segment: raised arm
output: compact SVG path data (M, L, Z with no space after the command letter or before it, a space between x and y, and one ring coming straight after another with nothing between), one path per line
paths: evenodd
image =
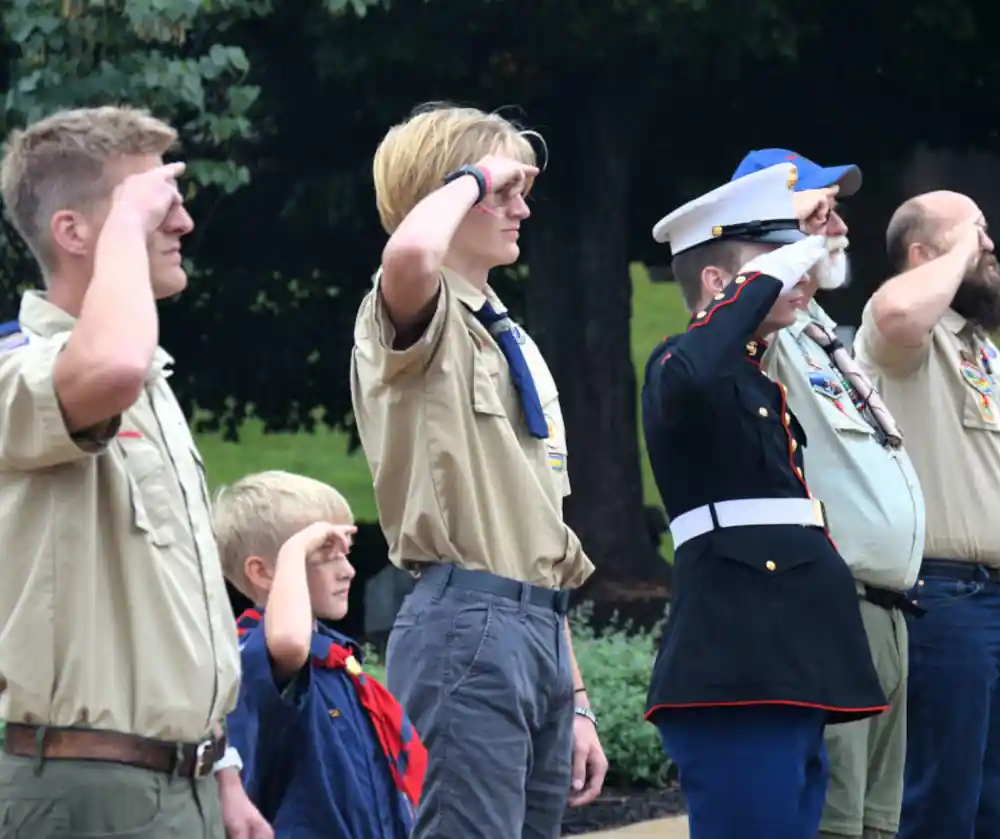
M811 236L801 241L762 255L750 261L705 310L696 313L687 331L656 351L647 372L647 382L657 382L661 396L697 389L714 380L729 375L742 360L745 345L756 336L770 310L781 294L793 288L826 252L825 237Z
M158 343L158 316L150 275L147 239L182 200L175 181L185 169L183 163L173 163L125 179L114 192L112 205L97 242L93 277L85 294L78 321L53 367L53 382L68 430L73 433L101 427L136 403Z
M924 347L934 327L949 308L956 291L964 278L982 256L984 250L992 250L992 245L978 220L968 220L957 227L947 243L947 250L939 256L888 280L873 296L871 302L871 315L880 337L889 344L903 349Z
M457 230L472 208L493 194L501 194L525 182L537 174L537 168L510 159L490 156L467 168L463 174L429 194L411 210L392 234L383 251L380 290L385 309L396 331L397 347L401 348L419 337L431 317L440 282L439 272L451 247Z

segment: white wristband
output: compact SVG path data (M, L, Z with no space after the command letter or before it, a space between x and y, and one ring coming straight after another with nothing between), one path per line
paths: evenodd
M222 758L215 763L212 770L214 774L229 768L235 768L240 772L243 767L243 762L236 748L228 745Z

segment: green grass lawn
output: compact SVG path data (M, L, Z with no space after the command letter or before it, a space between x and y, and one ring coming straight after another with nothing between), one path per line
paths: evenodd
M368 467L360 452L352 456L347 454L347 435L321 428L313 434L264 434L259 423L251 421L242 426L240 443L225 442L218 433L203 433L196 435L213 486L228 483L249 472L279 468L311 476L336 486L351 502L357 519L375 521L377 516ZM688 317L684 311L679 292L675 284L652 284L644 266L634 263L631 273L633 286L632 355L639 377L651 350L665 335L683 329ZM646 503L660 505L640 434L643 483Z

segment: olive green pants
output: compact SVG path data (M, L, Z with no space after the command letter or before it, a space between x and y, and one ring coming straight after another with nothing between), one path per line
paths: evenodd
M0 839L100 839L114 837L125 839L225 839L216 779L211 775L195 781L112 763L63 760L38 761L0 753Z
M898 610L890 611L861 599L860 606L874 663L884 692L890 704L889 710L877 716L851 723L828 726L825 737L830 767L830 777L821 826L820 839L892 839L898 831L906 750L906 692L908 668L908 639L905 618Z

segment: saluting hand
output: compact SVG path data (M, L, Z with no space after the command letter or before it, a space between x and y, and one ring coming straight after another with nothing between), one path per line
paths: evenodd
M538 167L509 158L493 155L488 155L476 163L476 167L488 174L490 186L490 194L501 196L516 189L525 187L529 180L537 176L539 172Z
M811 268L828 254L826 237L821 235L813 235L793 244L787 245L756 257L744 265L738 273L743 274L758 272L781 280L785 293L799 283Z
M141 224L146 233L150 234L162 225L167 216L173 208L183 203L183 199L177 185L177 180L185 171L185 163L175 162L140 173L128 176L116 187L112 195L112 207L115 212L131 212Z
M835 185L831 187L801 191L793 194L793 202L797 218L800 222L803 230L808 233L817 233L826 223L836 204L836 196L839 191L839 186Z
M972 270L978 263L983 252L988 250L985 233L977 219L969 219L958 224L945 234L942 241L946 250L960 255L965 261L967 270Z

